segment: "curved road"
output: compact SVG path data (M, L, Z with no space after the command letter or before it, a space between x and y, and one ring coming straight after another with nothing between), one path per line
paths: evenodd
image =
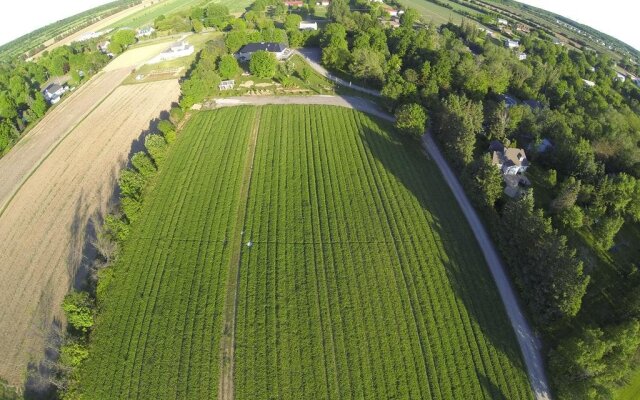
M452 192L471 228L482 251L498 290L506 311L516 335L527 370L528 376L537 400L547 400L551 399L540 349L540 342L531 329L521 309L513 288L507 276L505 268L482 223L467 197L458 180L447 163L428 131L421 139L425 149L437 166ZM224 98L215 100L216 107L224 107L244 105L289 104L302 104L331 105L352 108L384 119L388 121L394 121L393 117L379 108L375 103L364 99L348 96L336 96L323 95L319 96L247 96Z

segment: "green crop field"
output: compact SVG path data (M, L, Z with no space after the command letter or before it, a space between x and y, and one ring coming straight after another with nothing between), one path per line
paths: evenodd
M122 251L94 333L90 355L81 372L81 389L96 399L199 399L216 397L219 378L222 319L235 313L235 399L345 399L349 398L530 399L532 395L513 332L477 244L435 165L426 159L415 142L397 136L390 125L355 111L334 106L289 106L241 107L196 113L179 136ZM236 260L240 270L238 285L225 288L229 271ZM237 311L224 309L226 293L237 292ZM255 158L251 153L255 133Z
M111 28L127 27L132 28L139 28L148 25L152 25L155 19L162 15L169 15L180 11L187 10L192 7L201 7L211 3L218 3L227 6L232 13L239 12L243 12L247 6L251 4L252 0L240 0L236 1L228 0L165 0L160 2L139 11L111 25Z
M431 2L427 0L399 0L399 3L404 7L413 8L424 17L424 19L438 26L451 22L455 24L460 24L462 20L463 16L455 11Z

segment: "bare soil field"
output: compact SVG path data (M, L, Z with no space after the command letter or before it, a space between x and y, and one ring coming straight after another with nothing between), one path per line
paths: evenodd
M44 118L23 138L18 142L10 152L0 159L0 213L13 194L30 173L55 145L101 101L119 85L130 72L127 68L108 72L102 72L80 87L46 114Z
M67 135L17 191L0 216L0 293L0 375L16 387L24 381L27 363L42 359L46 333L55 321L62 319L60 305L71 284L81 263L87 236L91 231L90 218L102 216L113 194L117 176L133 148L139 149L141 136L149 129L149 121L157 117L179 98L179 86L176 79L150 83L118 87ZM55 119L39 123L40 132L58 127Z
M131 15L149 6L153 3L153 0L144 0L142 3L126 9L103 19L85 28L66 37L59 41L55 42L53 38L44 43L46 48L27 59L29 61L37 58L45 51L50 51L58 47L69 44L76 40L85 33L92 32L97 32L117 22L122 19Z

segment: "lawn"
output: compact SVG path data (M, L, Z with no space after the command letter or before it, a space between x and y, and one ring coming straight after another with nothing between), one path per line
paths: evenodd
M235 315L235 399L405 398L488 399L499 398L526 399L532 396L515 337L475 239L433 162L426 159L415 142L398 136L390 125L355 111L337 107L295 105L235 108L196 112L178 138L115 267L115 273L94 332L90 358L82 369L82 389L94 398L212 398L217 392L222 315ZM238 284L225 286L233 249L240 248ZM233 289L237 294L237 311L222 308L224 296ZM247 156L251 130L256 128L255 158ZM249 176L248 192L240 183Z

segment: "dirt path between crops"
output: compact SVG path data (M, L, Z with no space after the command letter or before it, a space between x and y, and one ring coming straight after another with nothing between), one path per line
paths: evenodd
M242 246L246 245L243 241L243 235L255 156L257 140L260 122L261 108L257 108L249 140L247 157L244 166L237 213L237 221L232 237L235 242L230 256L228 278L227 277L223 327L223 333L221 339L220 378L218 392L218 400L234 400L235 344L235 335L237 308L237 294L240 277L240 269Z

